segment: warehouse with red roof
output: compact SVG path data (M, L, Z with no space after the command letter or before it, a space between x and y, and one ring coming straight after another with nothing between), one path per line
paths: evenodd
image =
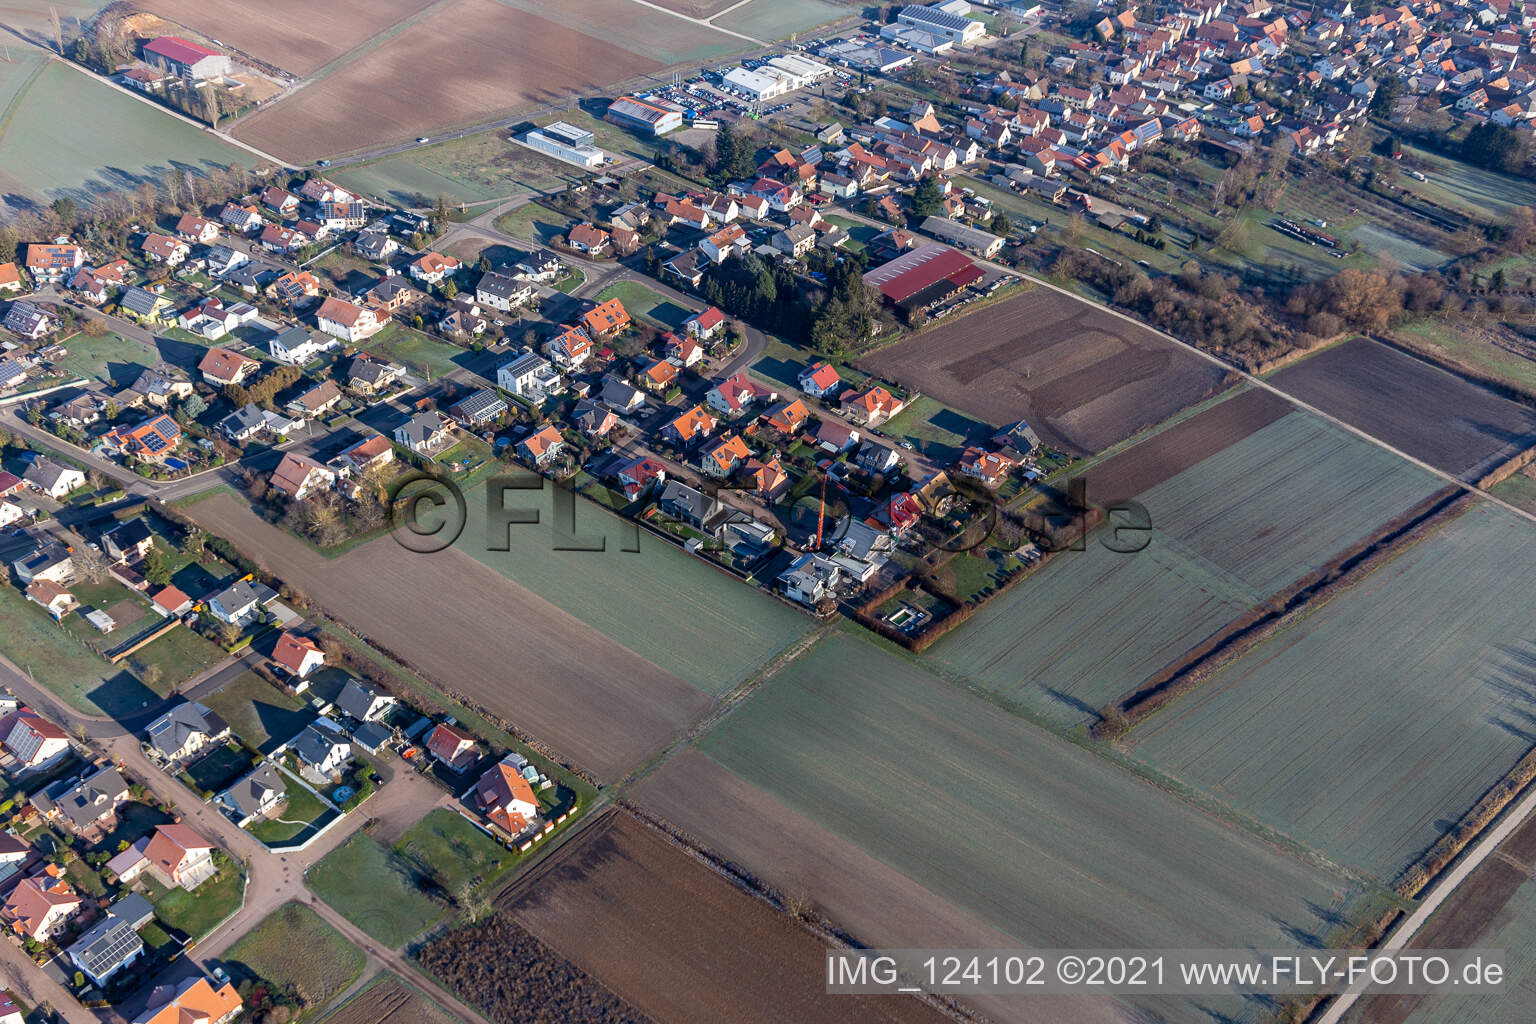
M928 245L913 250L863 275L864 284L880 292L885 302L896 308L905 316L910 316L912 312L933 306L983 278L985 272L970 257L957 250L942 245Z

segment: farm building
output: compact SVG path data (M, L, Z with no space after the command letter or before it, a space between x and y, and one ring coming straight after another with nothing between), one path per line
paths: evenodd
M622 127L659 136L681 127L683 122L683 112L672 105L627 95L619 98L610 105L604 119Z
M1003 242L1002 238L987 231L957 222L944 217L929 216L921 223L922 230L945 242L971 251L984 258L990 258L1002 249Z
M983 278L985 273L965 254L945 246L930 245L915 249L863 275L864 284L879 290L885 302L907 315L935 304Z
M531 148L564 161L584 167L600 167L606 159L606 153L593 145L595 137L593 132L562 122L556 122L550 125L527 132L524 137L524 143Z
M163 67L193 81L199 81L226 76L232 73L232 62L228 56L177 36L161 36L146 44L143 49L145 62Z

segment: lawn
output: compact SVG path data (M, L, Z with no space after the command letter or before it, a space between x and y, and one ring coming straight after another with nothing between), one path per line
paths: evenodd
M545 206L530 202L496 219L495 226L498 230L520 239L539 244L548 244L557 236L563 236L579 221L575 218L555 211Z
M136 711L156 701L159 696L124 669L114 667L9 584L0 585L0 632L5 636L4 654L41 684L79 711L116 717Z
M430 206L439 195L447 195L460 202L470 203L514 195L526 190L547 191L559 189L575 177L575 168L511 142L501 128L413 150L411 153L343 170L334 178L338 183L399 206Z
M16 191L47 200L66 196L84 202L103 190L123 188L190 170L194 172L239 161L251 166L254 158L148 104L100 83L69 65L50 60L8 107L0 124L0 183L6 192ZM37 57L20 53L20 64L30 66Z
M1458 315L1442 319L1426 319L1393 328L1391 335L1393 339L1430 359L1454 369L1463 369L1479 376L1505 382L1530 394L1536 394L1536 361L1521 352L1521 345L1531 344L1516 328L1495 323L1486 324Z
M218 645L184 626L170 631L134 653L126 662L140 678L151 683L157 690L162 687L168 691L216 665L227 656ZM149 623L138 623L134 629L148 628ZM120 633L114 633L113 637L122 637Z
M633 281L623 281L601 290L596 297L600 303L617 297L631 317L646 319L657 326L668 329L677 329L696 311L678 306L643 284Z
M1343 863L1390 881L1428 847L1531 747L1530 665L1536 652L1530 637L1526 577L1510 569L1536 559L1536 536L1527 522L1484 502L1418 543L1327 604L1258 646L1132 733L1135 755Z
M301 699L289 696L254 673L246 671L205 699L204 703L226 720L236 735L254 748L265 752L277 745L291 739L316 717Z
M485 888L505 873L515 859L514 854L456 811L448 808L438 808L431 811L405 834L392 850L396 856L415 859L430 866L447 892L458 893L465 884Z
M1022 945L1043 948L1286 946L1321 932L1357 891L1342 875L1283 852L1102 759L935 677L907 658L847 631L829 637L765 684L700 740L700 750L747 784L785 827L784 848L725 851L747 870L779 873L816 850L844 850L844 843L991 925ZM697 793L710 844L757 818L756 797L721 808L719 795ZM811 874L835 889L853 863L817 863ZM839 840L829 847L812 834L824 828ZM812 892L810 900L843 899L835 892ZM860 934L877 946L881 935Z
M829 222L841 228L848 233L850 240L844 247L851 252L862 252L873 238L881 233L881 229L868 224L845 217L833 215L824 218Z
M391 323L366 342L368 351L404 365L415 374L434 380L457 368L459 358L463 357L466 350L398 323Z
M447 904L427 897L411 879L411 870L404 861L366 834L357 834L309 870L310 889L363 931L391 948L402 946L442 917L448 910Z
M282 987L292 986L307 1006L321 1008L346 990L361 974L366 964L365 955L311 909L295 902L289 902L265 919L230 948L223 958L233 969Z
M987 440L996 433L998 427L950 409L935 399L921 395L879 429L890 438L910 441L916 449L942 465L952 463L969 445Z
M570 528L556 516L552 487L536 493L508 491L503 497L506 508L538 508L541 526L510 527L512 551L488 551L487 502L483 484L467 494L468 523L458 543L461 550L708 694L721 694L754 673L809 628L809 620L794 610L713 569L660 539L639 535L636 527L589 501L577 500L574 536L604 543L605 551L556 550L556 531Z
M280 769L285 783L287 802L269 818L248 824L247 831L266 845L291 844L300 840L309 832L323 826L337 812L285 770Z
M161 358L154 346L114 333L91 337L83 333L77 333L63 342L69 354L56 364L58 368L74 375L122 387L131 385L143 369L155 365Z
M192 764L182 773L182 777L194 791L204 794L217 794L248 773L253 766L253 759L246 749L235 743L227 743L208 753Z
M178 887L167 890L152 879L147 879L147 897L155 907L156 916L164 925L187 934L195 941L205 936L243 904L246 876L237 864L226 861L218 874L190 892Z

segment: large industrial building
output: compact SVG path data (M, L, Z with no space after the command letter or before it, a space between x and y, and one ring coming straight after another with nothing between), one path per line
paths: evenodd
M769 100L804 87L834 74L833 67L796 54L789 54L772 58L754 69L743 67L734 68L723 76L724 83L756 100Z
M564 122L556 122L530 131L524 136L524 143L531 148L566 162L589 168L602 166L607 154L594 146L594 133Z
M985 273L970 257L955 249L932 243L913 250L862 275L866 286L877 289L886 303L894 307L905 317L909 318L913 312L933 306L983 278Z
M944 9L939 6L907 5L898 15L897 22L952 42L956 45L968 45L983 39L986 29L984 23ZM968 10L968 5L943 4L943 7L963 7Z
M681 127L683 123L683 112L673 105L626 95L615 100L609 107L605 116L607 120L622 127L659 136Z

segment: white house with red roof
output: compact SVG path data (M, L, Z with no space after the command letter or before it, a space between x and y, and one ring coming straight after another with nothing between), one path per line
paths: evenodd
M722 381L707 393L706 400L710 406L723 415L732 416L739 414L760 401L775 401L778 393L767 386L752 380L742 371Z
M689 318L684 325L685 331L690 337L694 337L706 342L711 340L724 330L726 322L726 316L716 307L712 306Z
M0 749L13 758L18 768L34 768L51 762L67 753L71 747L69 737L63 729L27 708L21 707L0 719Z
M333 297L327 297L316 312L317 325L320 330L335 337L354 343L364 340L378 332L384 326L375 310L361 307L345 300Z
M143 55L146 63L160 67L194 81L201 81L230 75L233 69L231 57L178 36L160 36L143 46Z
M527 761L513 753L509 754L483 774L476 785L474 797L476 805L489 821L510 837L516 837L537 821L540 808L531 783L521 772Z
M309 639L290 632L285 631L279 636L270 659L294 677L301 679L306 677L324 664L325 657L319 646Z
M693 366L704 358L704 350L701 344L691 336L683 337L668 334L664 340L664 354L668 360L672 361L685 368Z
M826 362L818 362L804 370L798 376L799 387L804 393L813 397L831 397L840 389L843 383L835 368Z
M430 755L453 771L463 771L478 759L480 752L475 738L466 732L447 723L439 723L431 731L426 739L425 746Z

